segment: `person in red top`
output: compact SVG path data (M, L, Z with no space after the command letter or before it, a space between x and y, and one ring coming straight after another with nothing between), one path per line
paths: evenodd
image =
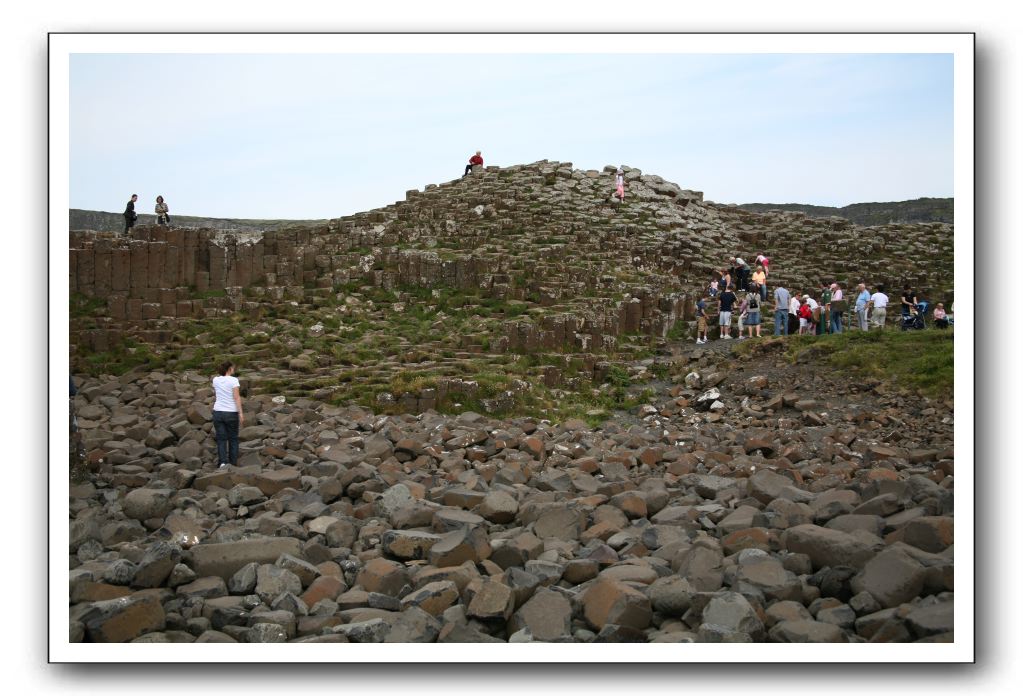
M472 170L474 166L479 165L483 165L483 159L480 151L476 151L475 155L473 155L469 160L469 162L466 166L463 178L469 174Z

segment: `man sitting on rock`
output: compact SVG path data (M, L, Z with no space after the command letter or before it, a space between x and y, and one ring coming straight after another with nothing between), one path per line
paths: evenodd
M481 151L476 151L475 155L474 155L469 159L469 163L466 165L464 175L463 173L463 178L469 174L473 171L473 167L478 165L482 166L484 162L481 156Z

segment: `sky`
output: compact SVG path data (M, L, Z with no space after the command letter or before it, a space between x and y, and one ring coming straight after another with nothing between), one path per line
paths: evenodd
M164 196L173 214L239 218L330 218L376 208L404 199L406 191L460 177L469 156L480 149L487 165L509 166L549 159L586 169L623 164L705 193L706 199L722 203L799 203L839 206L853 203L953 196L953 58L944 54L72 54L70 64L70 206L76 208L121 212L131 193L139 193L138 211L151 213L156 195Z

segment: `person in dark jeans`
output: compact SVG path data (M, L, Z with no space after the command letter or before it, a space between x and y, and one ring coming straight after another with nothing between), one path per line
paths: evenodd
M137 194L132 194L131 198L127 204L123 215L125 219L125 232L126 237L130 233L130 229L135 225L138 216L136 214L134 205L138 198Z
M218 456L218 467L223 468L237 463L238 455L238 436L239 428L244 422L239 380L234 376L235 366L231 361L224 361L219 368L220 375L212 379L216 399L212 411L212 418L216 437Z
M473 170L474 166L482 166L484 162L481 155L481 151L476 151L475 155L474 155L469 159L469 163L466 165L465 170L463 177L468 176Z

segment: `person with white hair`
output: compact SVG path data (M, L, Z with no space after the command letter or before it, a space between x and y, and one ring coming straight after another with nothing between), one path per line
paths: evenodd
M870 293L866 290L866 286L863 282L857 285L857 295L855 307L858 328L863 331L868 331L867 316L867 308L870 301Z
M477 150L475 154L469 159L469 163L466 165L464 175L463 173L463 178L469 174L473 171L474 166L482 166L484 162L480 150Z

